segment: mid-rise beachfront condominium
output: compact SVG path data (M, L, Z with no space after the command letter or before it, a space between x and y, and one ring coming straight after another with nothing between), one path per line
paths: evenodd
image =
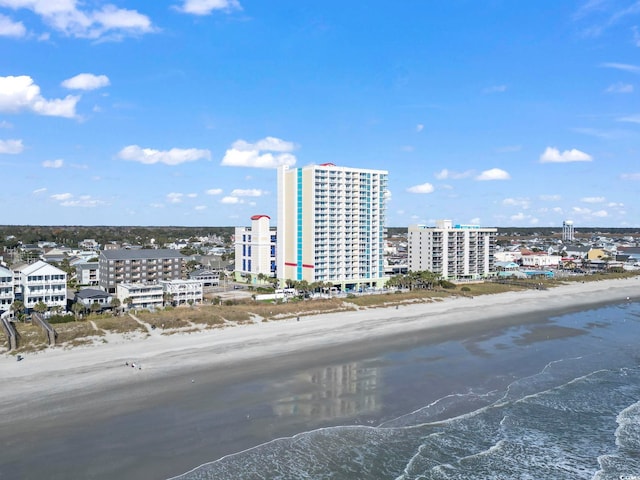
M438 220L435 227L428 227L421 225L410 225L408 231L408 257L409 271L428 271L439 274L445 279L461 280L466 279L475 279L484 277L494 270L494 259L496 228L485 228L475 225L453 225L451 220Z
M343 291L382 286L385 282L383 257L387 183L388 171L343 167L328 163L292 169L285 166L278 169L277 270L278 280L286 280L330 283Z
M276 229L270 227L270 217L266 215L253 215L251 219L251 227L235 227L235 275L237 280L248 279L253 283L259 280L258 276L274 277L276 269Z

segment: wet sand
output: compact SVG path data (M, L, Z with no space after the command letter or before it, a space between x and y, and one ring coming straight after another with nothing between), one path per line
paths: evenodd
M214 459L283 436L317 427L345 423L375 424L410 407L410 398L390 408L384 396L402 389L402 385L376 385L372 359L394 349L456 340L473 352L473 339L493 330L512 325L524 325L551 313L583 309L640 296L640 278L568 285L545 291L532 291L448 300L434 303L315 316L289 321L271 322L187 335L155 336L145 339L116 342L69 351L51 350L27 357L22 363L7 355L0 357L0 378L4 379L0 392L0 478L167 478ZM353 398L342 391L341 410L308 376L346 374L358 391L367 390L370 397ZM574 336L580 332L540 325L521 340L522 346L560 336ZM443 372L434 372L433 396L438 397L454 387ZM125 366L125 362L137 362L142 370ZM376 407L364 405L374 398Z

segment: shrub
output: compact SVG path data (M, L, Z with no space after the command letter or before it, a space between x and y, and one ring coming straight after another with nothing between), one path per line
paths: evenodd
M461 291L466 292L468 292L472 290L469 287L465 286L461 288Z
M455 289L456 287L457 286L453 283L446 280L440 280L440 285L442 288L449 289Z
M68 323L76 321L75 316L73 315L53 315L48 318L48 322L51 324L57 324Z

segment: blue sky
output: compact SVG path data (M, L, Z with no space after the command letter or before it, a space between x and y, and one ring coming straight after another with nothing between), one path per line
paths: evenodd
M558 226L570 218L579 226L640 227L640 0L520 1L371 0L367 1L215 0L123 1L115 0L0 0L0 224L233 226L250 224L250 215L267 213L275 226L277 165L302 166L319 163L389 170L388 227L435 223L436 218L491 226Z

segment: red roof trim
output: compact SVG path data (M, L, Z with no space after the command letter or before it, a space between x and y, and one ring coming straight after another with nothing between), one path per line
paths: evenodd
M251 220L258 220L262 218L266 218L269 219L271 218L267 215L257 214L259 215L253 215L251 218Z
M319 165L325 167L330 166L337 166L333 163L322 163L324 164L321 164Z

